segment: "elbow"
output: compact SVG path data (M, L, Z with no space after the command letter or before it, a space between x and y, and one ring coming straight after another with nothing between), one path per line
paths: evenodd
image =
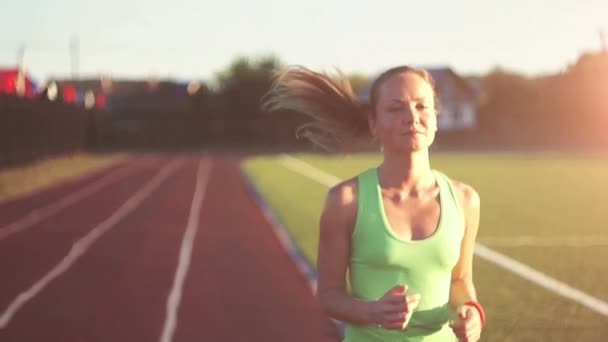
M473 279L471 274L467 272L467 273L452 274L451 281L452 284L463 283L472 283Z

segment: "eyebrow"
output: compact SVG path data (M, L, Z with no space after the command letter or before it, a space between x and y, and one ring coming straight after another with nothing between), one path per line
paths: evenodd
M418 102L423 101L427 99L426 97L418 97L413 99L414 102ZM393 102L404 103L404 101L400 99L392 99L390 100L391 104Z

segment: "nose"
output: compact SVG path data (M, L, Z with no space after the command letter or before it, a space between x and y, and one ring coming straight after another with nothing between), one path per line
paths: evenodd
M415 105L410 105L412 106L405 106L402 117L402 118L405 122L403 123L410 125L414 123L418 123L420 118L419 114L416 108L415 109Z

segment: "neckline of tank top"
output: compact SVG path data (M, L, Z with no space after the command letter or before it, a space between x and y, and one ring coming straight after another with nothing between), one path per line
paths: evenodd
M432 234L423 239L408 240L401 237L395 233L386 216L384 205L384 200L382 197L377 167L373 168L376 191L381 218L385 231L394 239L402 243L416 245L425 244L436 239L436 238L442 230L445 213L445 188L441 185L440 176L436 170L432 170L435 177L436 183L439 188L439 206L440 204L439 218L436 226Z

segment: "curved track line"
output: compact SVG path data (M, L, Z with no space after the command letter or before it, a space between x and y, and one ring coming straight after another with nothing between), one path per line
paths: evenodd
M101 237L110 230L121 220L133 211L155 190L182 165L182 161L174 161L165 166L149 181L124 203L108 218L96 226L87 234L75 242L66 256L44 276L29 288L21 293L14 299L0 316L0 329L5 328L17 312L29 301L42 291L47 285L67 271L80 257L84 255L91 246Z
M31 210L28 214L17 220L3 227L0 227L0 241L1 241L15 234L23 231L78 202L96 193L104 188L125 178L133 173L136 169L136 165L129 164L104 176L90 184L86 185L82 188L56 201L42 207Z

